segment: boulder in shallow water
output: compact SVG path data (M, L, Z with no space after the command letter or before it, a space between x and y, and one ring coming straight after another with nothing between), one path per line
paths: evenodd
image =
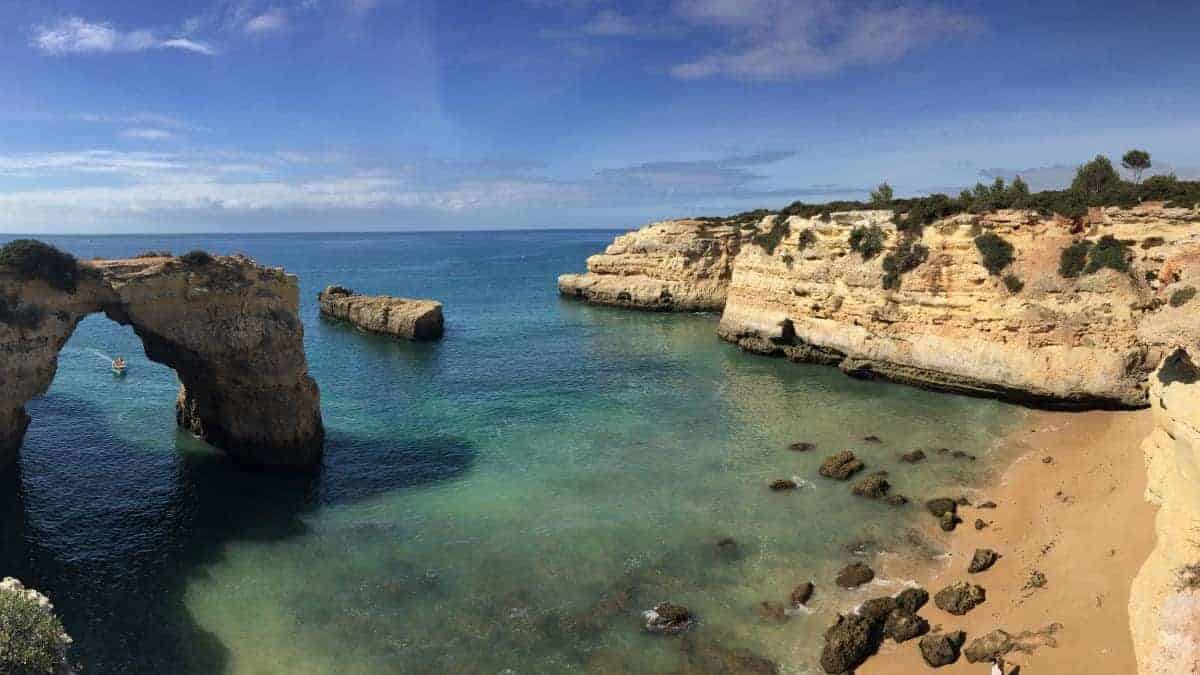
M865 468L865 464L860 460L850 450L844 450L836 454L826 457L819 468L820 475L838 480L848 480L851 476Z
M727 647L715 642L699 642L690 635L683 637L681 646L684 657L684 663L680 675L694 675L713 673L725 673L741 675L776 675L779 669L774 662L744 649Z
M986 600L985 590L980 586L963 581L958 581L937 592L934 597L934 602L937 607L951 614L959 616L964 615Z
M643 613L646 622L645 626L648 631L661 634L676 634L687 630L693 622L693 618L689 610L684 606L668 602L658 603L654 608Z
M422 300L383 296L365 296L340 286L329 286L319 294L318 299L321 315L348 322L363 331L414 340L436 340L442 338L444 331L444 321L441 303L431 300Z
M769 484L769 488L773 491L783 491L796 489L798 485L793 479L776 479Z
M808 452L813 450L817 447L814 443L808 442L796 442L789 445L788 450L795 452Z
M872 475L866 477L855 483L852 489L852 493L857 496L873 499L881 499L886 497L891 488L889 481L884 477L880 475Z
M869 620L857 615L840 615L835 623L825 633L825 642L820 658L820 665L825 672L832 675L847 673L851 673L877 651L881 638L881 630Z
M792 592L790 598L793 606L798 607L807 604L814 592L814 584L811 582L803 582L795 587Z
M922 450L918 449L902 454L900 457L900 461L907 463L914 464L926 459L926 453Z
M927 664L935 668L951 664L958 660L961 648L966 638L965 632L961 631L947 633L939 633L928 635L921 639L919 646L923 657Z
M975 551L968 568L968 573L978 573L988 570L1001 556L993 550L985 548L980 548Z
M870 567L863 563L856 562L848 565L841 570L836 577L835 581L838 586L847 589L855 588L869 582L874 579L875 573Z

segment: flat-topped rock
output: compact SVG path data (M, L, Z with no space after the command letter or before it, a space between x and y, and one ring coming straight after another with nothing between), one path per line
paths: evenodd
M329 286L318 295L321 314L328 317L349 322L364 331L412 340L436 340L441 338L444 332L443 305L439 302L431 300L402 298L389 296L369 296L357 294L353 290L339 286Z

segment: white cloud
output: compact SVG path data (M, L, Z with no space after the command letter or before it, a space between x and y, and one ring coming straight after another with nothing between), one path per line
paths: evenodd
M288 24L288 18L286 13L283 9L275 7L255 16L246 22L243 28L244 31L250 34L260 35L279 32L287 28Z
M583 26L582 31L588 35L601 36L630 36L639 34L643 29L628 17L614 10L606 9L599 12Z
M175 49L213 56L217 51L207 44L184 38L161 39L149 30L120 31L107 23L90 22L80 17L70 17L35 29L32 45L48 54L57 55L91 53L122 53L137 52L155 49Z
M977 33L982 25L974 17L933 6L860 7L856 9L828 0L794 3L777 0L679 0L675 6L676 13L688 22L720 31L726 35L725 44L716 50L670 68L671 74L684 80L718 76L747 80L778 81L826 75L848 68L875 65L892 62L919 48L945 39Z
M172 133L163 129L153 128L131 128L121 132L121 136L128 139L153 141L173 139L176 136Z

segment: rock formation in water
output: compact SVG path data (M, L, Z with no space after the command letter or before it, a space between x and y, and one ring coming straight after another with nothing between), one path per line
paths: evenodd
M719 311L724 307L734 259L741 247L744 238L754 233L753 224L733 219L722 221L684 219L655 223L618 237L603 253L588 257L586 274L563 274L558 279L559 290L564 296L582 299L591 303L660 311Z
M1062 408L1146 406L1149 375L1166 356L1170 327L1193 321L1200 299L1190 299L1200 285L1200 211L1148 203L1134 208L1093 209L1081 224L1022 210L958 215L931 223L915 238L898 230L888 210L836 212L814 218L765 216L753 228L725 226L723 241L704 237L700 220L658 223L618 238L605 254L589 258L589 274L560 277L560 291L596 302L661 309L687 307L703 297L706 308L724 308L718 334L748 351L837 366L854 376L875 376L926 387ZM1065 277L1059 272L1063 251L1077 241L1118 245L1117 255L1130 258L1128 271L1106 268ZM1011 248L1011 261L989 272L976 239L985 234ZM851 246L851 233L876 227L883 239L880 252L866 257Z
M412 340L438 340L444 335L444 321L441 303L430 300L409 299L386 296L364 296L342 286L328 286L318 297L321 314L331 318L348 322L362 330Z
M100 311L119 323L131 326L142 341L149 359L173 367L182 382L176 406L178 423L243 463L268 468L311 468L320 462L323 434L317 384L309 377L299 313L298 280L280 269L263 267L243 256L215 257L198 254L181 258L161 257L81 262L73 289L0 265L0 443L0 468L14 459L30 420L24 408L27 401L46 392L56 374L57 356L82 318Z
M1130 598L1130 619L1139 671L1142 675L1160 675L1200 672L1200 540L1195 536L1200 529L1200 357L1200 330L1193 328L1191 332L1177 335L1180 346L1151 378L1150 395L1155 428L1143 446L1148 468L1147 499L1161 507L1156 517L1156 540L1155 547L1135 578Z

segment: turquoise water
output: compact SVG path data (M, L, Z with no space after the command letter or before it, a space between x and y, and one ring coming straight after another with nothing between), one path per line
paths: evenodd
M812 672L820 634L834 612L882 588L836 592L829 581L857 541L891 548L910 545L919 508L894 509L850 496L847 485L820 479L815 470L824 454L851 447L874 469L889 470L897 490L916 498L976 480L1005 457L996 441L1022 412L1004 404L845 378L835 370L746 355L715 338L716 316L647 314L591 307L557 298L555 276L576 269L613 237L613 232L567 232L50 238L81 257L123 256L147 249L239 251L300 275L309 362L320 388L328 438L324 466L316 477L277 477L244 473L211 448L174 428L175 374L145 358L134 333L97 315L84 321L63 352L51 392L28 406L34 419L17 468L0 476L0 570L48 593L59 608L87 673L420 673L717 672L720 655L744 650L776 660L784 672ZM368 292L438 298L446 304L447 335L440 344L397 343L319 319L314 296L329 282ZM639 614L666 598L692 607L700 621L686 639L648 635ZM819 584L812 611L777 620L758 612L760 601L785 602L794 584L811 579ZM980 455L978 463L936 457L918 466L901 465L894 456L916 447L951 447ZM771 493L768 481L796 475L810 483L793 492ZM129 359L129 377L115 380L107 368L114 354ZM818 443L816 453L791 453L785 445L798 439ZM737 541L736 552L715 545L728 536Z

